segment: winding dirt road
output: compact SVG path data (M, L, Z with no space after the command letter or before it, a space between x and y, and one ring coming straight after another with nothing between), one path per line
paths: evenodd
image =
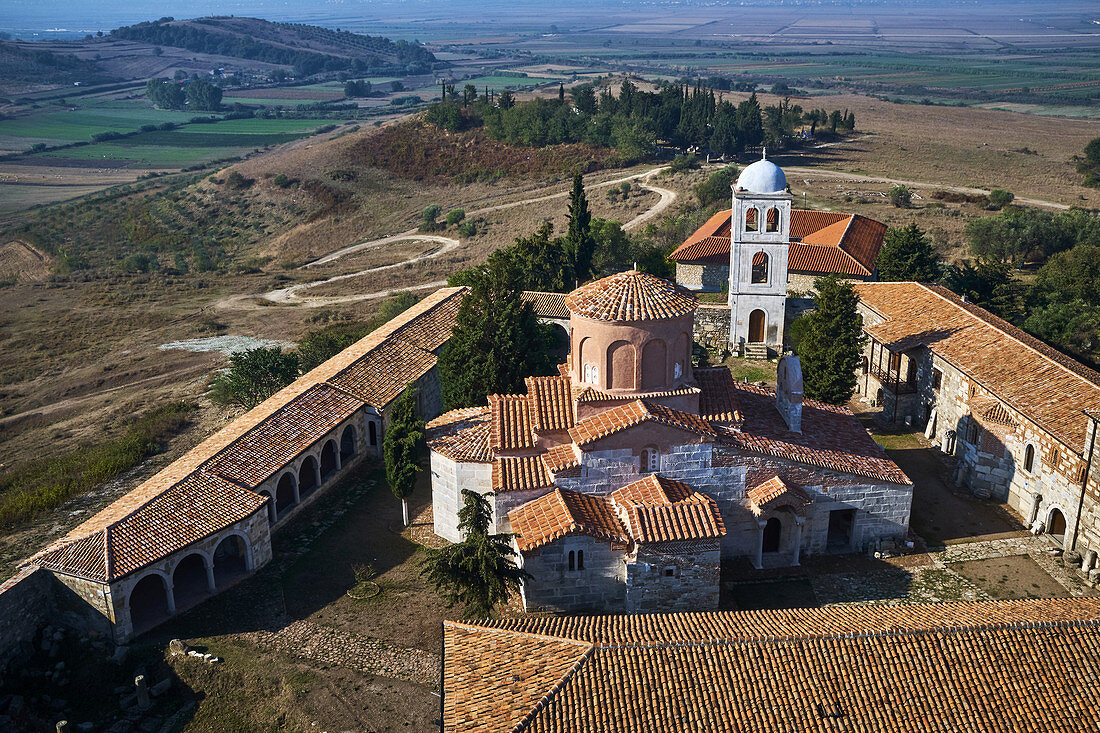
M439 257L461 246L461 242L455 238L421 234L412 229L397 234L357 243L337 250L304 265L300 269L307 269L331 263L349 254L402 241L421 241L443 245L402 261L293 285L258 295L252 294L236 295L219 302L218 307L236 307L256 297L261 297L270 302L281 304L297 304L314 307L386 297L402 292L442 287L446 282L438 281L410 286L337 297L311 297L300 293L311 288L352 278L356 278L422 261ZM677 199L677 192L650 184L650 180L667 168L663 166L651 170L590 185L589 190L614 186L630 181L638 181L641 188L659 194L660 198L655 204L625 224L622 229L629 231L636 228L665 211ZM468 211L466 216L477 216L569 196L569 189L553 193Z

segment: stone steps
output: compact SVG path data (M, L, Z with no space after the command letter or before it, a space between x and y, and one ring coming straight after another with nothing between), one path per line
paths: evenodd
M768 360L768 348L766 344L762 343L746 343L744 346L744 355L745 359Z

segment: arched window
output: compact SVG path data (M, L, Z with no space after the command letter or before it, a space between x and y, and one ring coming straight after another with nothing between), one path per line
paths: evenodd
M753 255L751 273L751 284L766 284L768 280L769 259L767 254L760 250Z
M674 363L673 372L674 379L680 379L683 375L683 363L679 361Z
M577 550L577 570L584 570L584 557L583 550Z
M656 448L649 447L642 450L640 465L641 464L641 472L651 473L655 473L659 471L659 466L660 454Z
M779 232L780 216L779 210L775 207L768 208L766 223L766 232Z
M576 559L575 552L571 550L568 554L568 567L569 571L574 571L576 568Z
M745 220L744 229L748 232L758 232L757 210L751 207L745 210Z
M1030 473L1033 471L1034 465L1035 450L1033 445L1028 444L1025 450L1024 461L1024 471Z
M585 383L594 385L598 385L598 369L597 365L589 363L584 365L583 378Z
M369 438L369 442L371 446L377 446L377 427L375 421L369 421L368 424Z

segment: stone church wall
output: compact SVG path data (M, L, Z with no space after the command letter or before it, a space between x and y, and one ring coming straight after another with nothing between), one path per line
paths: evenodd
M459 542L462 538L458 530L458 512L463 506L461 490L468 489L484 495L491 490L491 474L492 468L491 463L458 462L431 450L430 459L434 528L436 534L452 542Z
M709 541L647 544L639 546L634 559L626 564L626 577L625 610L629 613L716 610L719 604L720 552L719 541Z
M545 611L559 611L570 612L591 611L612 612L623 608L626 591L626 549L614 549L610 543L585 536L574 536L561 539L520 556L523 568L534 577L534 581L523 585L524 606L528 612ZM568 557L570 552L574 553L574 570L569 570ZM578 554L583 552L583 569L578 567Z
M705 292L720 292L729 284L729 264L710 264L704 265L685 263L676 263L676 280L679 285L691 290Z
M709 350L724 351L729 349L731 310L727 305L700 304L696 310L693 331L693 338L696 343Z

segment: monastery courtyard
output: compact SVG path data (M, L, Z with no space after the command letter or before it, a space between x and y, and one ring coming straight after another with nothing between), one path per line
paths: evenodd
M443 616L453 616L419 575L420 542L434 542L427 470L411 502L413 525L402 532L400 503L390 494L379 466L370 466L319 501L273 539L274 560L257 575L159 627L131 644L131 655L159 657L169 639L176 638L225 660L215 673L185 657L169 661L184 693L207 698L193 713L211 722L234 714L235 702L259 689L271 697L271 714L336 729L363 729L383 720L393 721L392 730L437 730L440 703L436 693ZM865 423L915 483L911 531L927 543L880 559L855 555L806 557L800 567L758 572L745 563L724 569L720 600L724 609L755 609L872 602L979 600L1096 594L1070 569L1064 568L1049 542L1031 535L999 505L970 497L951 485L952 465L919 434L880 434L864 412ZM376 585L359 585L360 600L346 595L356 585L355 566L370 566Z

